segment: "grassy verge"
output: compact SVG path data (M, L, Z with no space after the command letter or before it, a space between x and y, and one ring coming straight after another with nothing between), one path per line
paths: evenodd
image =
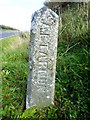
M49 120L47 119L58 120L86 120L90 119L90 95L90 91L89 84L90 86L89 77L89 73L90 69L89 62L90 52L89 45L90 35L87 29L87 21L86 14L87 9L85 8L80 7L80 9L77 9L76 7L67 10L63 12L61 16L62 18L62 29L63 30L59 31L58 42L57 64L56 68L56 72L55 91L55 97L54 101L55 105L53 106L51 106L41 109L36 108L25 110L25 112L19 117L24 119L24 118L33 120L34 119L43 120L41 119Z
M80 10L75 8L75 9L68 10L62 13L63 24L62 31L59 32L58 43L57 63L56 70L55 92L54 106L50 106L42 109L34 108L26 110L22 113L23 110L25 98L26 87L28 72L28 41L26 36L20 35L25 38L24 39L20 39L17 37L12 37L12 38L0 41L0 45L2 42L2 69L1 73L2 77L2 108L1 110L3 117L4 120L7 120L7 118L12 119L10 118L17 120L17 117L23 119L31 120L35 119L40 120L44 119L48 120L49 118L53 120L89 120L90 118L90 83L89 78L90 66L89 62L90 52L90 46L89 42L90 38L90 34L87 30L86 17L86 10L80 8Z
M0 41L0 46L2 46L2 69L1 73L2 79L2 106L1 113L3 117L6 117L3 119L10 117L14 119L17 115L21 114L24 106L26 88L26 84L28 71L28 39L26 39L20 38L16 36L14 37L8 38L4 40Z

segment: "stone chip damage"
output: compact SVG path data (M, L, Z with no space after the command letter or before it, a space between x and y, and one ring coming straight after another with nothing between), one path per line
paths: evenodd
M54 12L46 7L44 7L37 11L36 11L32 17L31 26L31 34L30 41L31 39L30 47L29 64L29 72L27 84L27 91L26 104L26 108L30 108L36 106L41 108L53 104L54 98L55 77L56 63L57 47L58 29L58 15Z

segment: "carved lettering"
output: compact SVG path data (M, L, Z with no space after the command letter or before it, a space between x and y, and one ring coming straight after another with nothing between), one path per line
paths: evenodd
M36 11L32 18L31 29L30 46L30 53L29 58L30 56L29 63L29 71L27 87L27 93L26 104L26 108L29 108L35 106L39 107L43 107L51 105L53 103L54 95L55 72L56 60L57 46L58 28L58 18L57 14L53 12L53 11L45 7L44 7L37 11Z

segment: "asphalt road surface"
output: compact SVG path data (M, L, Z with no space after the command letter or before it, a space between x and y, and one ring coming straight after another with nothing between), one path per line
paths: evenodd
M20 34L16 31L17 32L0 32L0 40L2 40L9 37L18 35Z

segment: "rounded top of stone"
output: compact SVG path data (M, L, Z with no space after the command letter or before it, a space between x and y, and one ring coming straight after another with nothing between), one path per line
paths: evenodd
M58 17L58 16L55 12L48 8L48 7L45 6L43 7L39 10L36 12L40 11L42 14L47 11L48 12L52 13L53 17Z
M53 18L58 18L58 16L55 12L48 8L48 7L45 6L40 9L34 12L34 14L32 16L32 22L33 20L33 19L38 17L42 17L42 15L46 13L47 14L51 14Z

